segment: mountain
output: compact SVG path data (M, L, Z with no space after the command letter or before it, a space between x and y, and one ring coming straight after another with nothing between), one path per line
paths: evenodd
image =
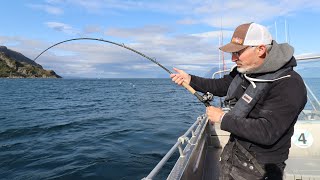
M0 46L0 78L60 78L62 77L58 75L52 70L47 70L43 69L43 67L30 59L26 57L22 54L18 52L11 50L4 46Z

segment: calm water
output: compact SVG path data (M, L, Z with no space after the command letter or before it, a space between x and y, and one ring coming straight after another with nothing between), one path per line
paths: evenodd
M114 80L40 79L0 79L0 179L117 179L140 179L146 176L161 159L176 141L178 137L184 133L200 114L204 113L204 107L196 98L183 88L179 87L172 83L170 79L120 79ZM156 179L164 179L172 167L176 159L172 159Z

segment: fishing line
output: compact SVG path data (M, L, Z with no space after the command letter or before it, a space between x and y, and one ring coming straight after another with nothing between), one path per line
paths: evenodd
M71 41L82 40L91 40L104 42L108 43L124 48L133 52L147 59L156 64L170 74L172 74L172 72L168 69L155 60L155 59L148 56L134 49L124 45L125 44L122 44L107 40L95 38L91 38L86 37L82 38L75 38L62 41L55 44L49 47L40 53L34 60L35 61L44 53L48 50L60 44ZM203 96L199 95L190 85L184 82L181 84L191 93L197 97L199 101L201 101L206 107L210 106L210 105L209 101L212 99L208 98L208 95L206 94Z

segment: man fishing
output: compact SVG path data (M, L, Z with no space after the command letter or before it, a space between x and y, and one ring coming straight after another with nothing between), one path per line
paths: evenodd
M232 61L236 63L236 68L233 69L231 73L219 79L207 79L188 74L182 70L174 68L177 73L169 75L173 81L180 85L184 82L188 84L196 90L204 93L209 92L217 96L226 96L225 101L226 106L230 108L230 111L225 112L220 108L212 106L207 107L207 115L210 121L214 123L221 123L221 129L230 132L230 137L221 155L219 179L225 180L232 179L282 179L285 166L285 162L288 158L291 139L298 116L303 109L307 101L307 92L302 78L293 69L297 64L293 55L294 49L288 43L279 44L273 39L266 27L255 23L248 23L238 26L235 30L230 43L220 47L221 51L232 53Z

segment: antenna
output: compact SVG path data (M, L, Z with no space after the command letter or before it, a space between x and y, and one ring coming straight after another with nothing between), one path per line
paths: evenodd
M287 24L287 30L288 40L288 44L290 44L290 33L289 24Z
M218 52L219 64L218 62L219 66L219 70L221 70L221 56L220 51L221 51L218 47ZM219 39L219 43L218 43L220 47L221 43L221 34L218 39Z
M221 30L222 26L221 28L222 24L221 26L222 20L221 16L220 18L220 34L218 40L219 38L219 41L218 46L221 46ZM221 70L221 58L220 49L218 48L218 52L219 64L218 62L219 66L219 70Z
M277 24L275 20L275 31L276 37L275 38L277 42L278 40L277 28Z
M222 51L220 51L222 60L222 66L223 64L222 69L223 72L226 68L226 65L224 59L224 52ZM220 33L221 38L221 42L220 47L223 46L223 38L222 23L222 17L221 20L220 25L221 23L220 28L220 32L221 34Z
M285 19L285 35L286 43L288 43L288 39L287 30L287 21Z

